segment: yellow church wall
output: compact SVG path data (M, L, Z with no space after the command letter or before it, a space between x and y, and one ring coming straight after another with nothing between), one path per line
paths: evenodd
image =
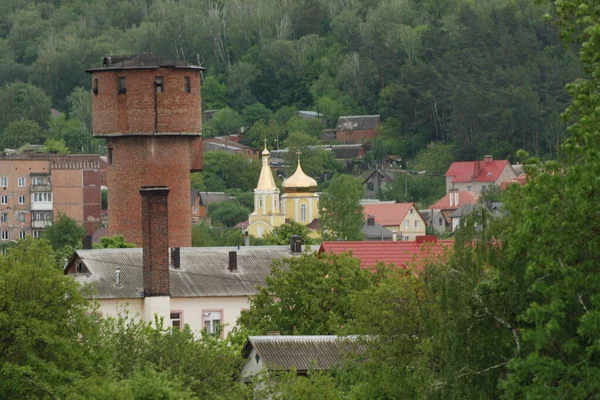
M313 220L319 217L318 206L318 195L314 194L307 194L303 196L295 195L297 196L291 196L285 193L282 197L283 211L287 220L289 219L301 224L306 225L310 224ZM302 207L305 206L305 220L302 220Z

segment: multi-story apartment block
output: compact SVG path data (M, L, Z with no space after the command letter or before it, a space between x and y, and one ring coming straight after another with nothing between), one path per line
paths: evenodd
M63 213L83 225L89 235L101 226L101 187L105 162L97 155L18 154L0 157L0 242L7 242L24 238L27 234L37 238L45 228L50 225L58 213Z

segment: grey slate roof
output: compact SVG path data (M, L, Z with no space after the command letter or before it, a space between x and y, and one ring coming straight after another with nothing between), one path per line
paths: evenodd
M366 240L384 240L388 239L388 240L393 238L393 232L381 225L376 223L373 225L369 225L366 222L363 226L362 231Z
M273 260L291 256L289 246L251 246L238 249L234 247L203 247L181 248L180 255L181 269L170 268L170 295L175 298L196 297L215 297L246 296L256 294L256 285L264 285L266 276L270 273ZM94 298L101 299L131 299L143 297L142 247L141 248L78 250L72 260L80 259L90 273L72 274L79 283L93 285L95 289ZM237 250L237 272L228 271L229 259L229 251ZM120 287L116 286L116 267L120 267ZM307 251L316 251L318 246L302 246Z
M199 192L200 196L200 204L205 206L210 204L217 203L219 202L228 200L230 198L223 192Z
M465 217L470 215L476 210L481 208L481 205L477 204L465 204L461 206L458 209L452 213L452 218L458 218Z
M363 353L367 346L355 336L342 337L334 336L249 336L242 352L246 358L253 347L256 351L269 371L288 371L294 369L298 371L308 371L311 367L315 370L328 370L335 366L342 366L347 355Z
M103 58L103 67L91 68L87 70L89 72L105 70L134 69L141 69L165 67L193 69L204 70L204 68L198 66L194 66L184 61L176 59L169 58L155 54L149 53L141 53L143 54L129 55L108 55Z
M377 125L380 120L380 115L364 115L362 116L340 116L336 128L337 131L343 131L366 130L372 130L376 129Z

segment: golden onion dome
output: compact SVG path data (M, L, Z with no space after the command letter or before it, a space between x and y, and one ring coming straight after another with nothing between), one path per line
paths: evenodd
M261 156L267 156L271 153L267 150L267 146L266 144L267 140L265 137L264 142L264 149L261 154L263 155Z
M297 168L294 174L285 181L283 185L286 192L305 191L316 191L317 187L317 183L316 180L310 177L303 172L300 161L300 153L298 153L298 161Z

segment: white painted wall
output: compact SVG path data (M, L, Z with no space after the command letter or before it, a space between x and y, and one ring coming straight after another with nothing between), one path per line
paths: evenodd
M242 310L246 310L250 308L247 296L240 296L238 297L207 297L185 298L171 298L168 313L165 308L166 304L163 297L151 297L142 299L97 300L99 307L99 311L104 316L111 316L116 317L120 311L124 317L123 309L128 309L130 318L142 319L148 322L154 322L154 316L149 312L157 312L166 314L165 320L170 326L170 312L175 311L182 312L182 324L188 324L193 331L200 332L203 328L203 313L209 311L221 311L222 315L223 333L225 337L235 326L238 318ZM153 299L149 303L146 299ZM156 311L149 311L150 308Z

